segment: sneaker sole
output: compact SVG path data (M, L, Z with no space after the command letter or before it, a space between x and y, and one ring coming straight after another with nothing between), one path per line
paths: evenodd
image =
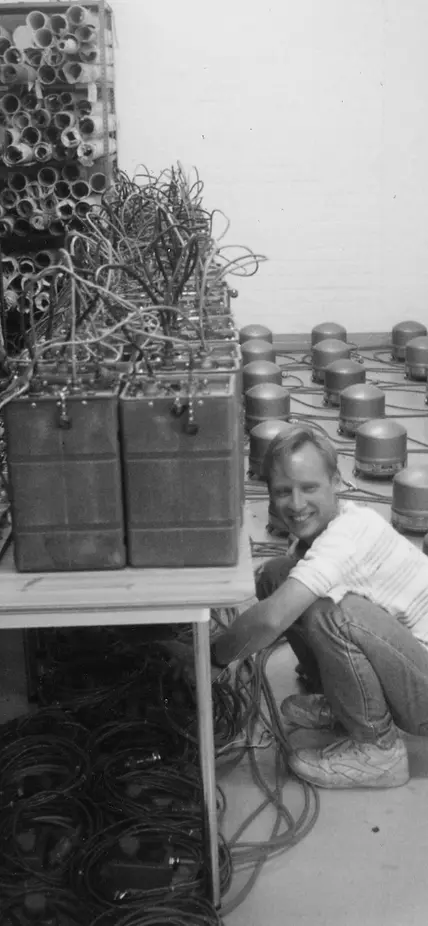
M351 780L339 784L333 781L327 782L322 782L318 780L316 774L312 775L308 772L293 767L293 757L289 756L289 767L297 777L318 788L336 790L360 790L389 789L403 786L408 783L410 779L410 775L408 771L403 770L400 774L396 773L387 772L375 780L369 782L357 784ZM298 766L298 759L295 765Z

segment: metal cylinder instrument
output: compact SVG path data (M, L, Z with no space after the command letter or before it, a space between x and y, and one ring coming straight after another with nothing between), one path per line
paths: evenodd
M252 339L262 340L272 342L273 338L272 332L266 326L255 324L251 324L241 329L239 333L239 342L242 344Z
M244 365L253 361L260 360L265 360L275 362L276 356L275 350L271 342L260 339L251 339L247 342L241 344L242 356Z
M325 368L324 391L325 404L338 407L340 403L340 395L341 391L351 385L359 383L364 383L366 379L366 372L363 365L354 360L345 358L333 361Z
M428 334L426 326L418 322L409 320L401 322L394 326L391 333L392 341L392 346L391 353L394 360L405 361L405 350L407 343L416 337L424 336Z
M343 390L340 395L339 426L339 432L351 437L355 436L357 429L369 419L383 418L385 414L385 392L370 384L363 383L350 386Z
M331 338L333 339L324 339L315 344L312 350L312 378L314 382L324 384L325 378L325 370L333 361L346 358L349 359L351 352L351 348L342 340Z
M248 432L257 425L267 420L286 420L290 412L290 393L285 387L276 383L269 382L265 382L250 388L245 395L245 425Z
M403 425L395 421L383 418L370 420L361 425L356 432L355 461L355 474L381 478L392 477L406 466L407 460L407 432Z
M242 376L243 391L246 392L253 386L261 383L272 382L282 385L282 372L279 366L270 361L262 360L258 360L248 363L243 367Z
M312 328L311 337L311 345L313 346L323 340L329 339L340 340L346 342L347 340L347 331L343 326L334 322L324 322Z
M428 466L419 466L415 465L404 469L394 476L391 516L391 521L394 527L401 532L423 534L428 531Z
M273 419L264 421L253 428L250 433L249 470L251 475L254 475L261 479L262 477L264 459L269 446L273 439L279 434L284 434L291 430L293 425L283 421Z
M421 336L409 340L405 348L405 374L407 378L414 380L426 380L428 368L428 336Z

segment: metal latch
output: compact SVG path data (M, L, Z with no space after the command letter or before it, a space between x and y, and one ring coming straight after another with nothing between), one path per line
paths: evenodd
M59 420L59 427L63 429L71 429L71 419L68 412L66 401L68 394L67 387L60 391L60 401L57 403L60 409Z

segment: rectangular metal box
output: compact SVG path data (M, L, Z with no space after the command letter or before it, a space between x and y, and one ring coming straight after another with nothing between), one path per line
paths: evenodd
M12 401L4 407L4 417L12 511L12 523L16 569L21 572L34 572L118 569L126 565L118 419L118 391L93 391L84 387L79 393L67 392L61 400L58 386L51 386L41 393L27 395Z
M242 477L244 466L238 378L235 374L195 375L191 389L197 433L188 433L189 378L185 374L157 375L155 384L140 378L125 387L120 400L121 439L126 504L128 564L135 567L187 567L233 565L237 563L239 538L242 516Z

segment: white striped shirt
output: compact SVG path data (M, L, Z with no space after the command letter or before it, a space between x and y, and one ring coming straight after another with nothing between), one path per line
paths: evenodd
M330 523L326 529L314 542L303 558L291 569L290 576L297 579L318 597L330 597L337 605L347 593L353 593L364 597L383 608L406 625L421 642L428 645L428 556L418 549L404 536L398 533L383 517L370 507L364 507L348 501L340 504L340 513Z

